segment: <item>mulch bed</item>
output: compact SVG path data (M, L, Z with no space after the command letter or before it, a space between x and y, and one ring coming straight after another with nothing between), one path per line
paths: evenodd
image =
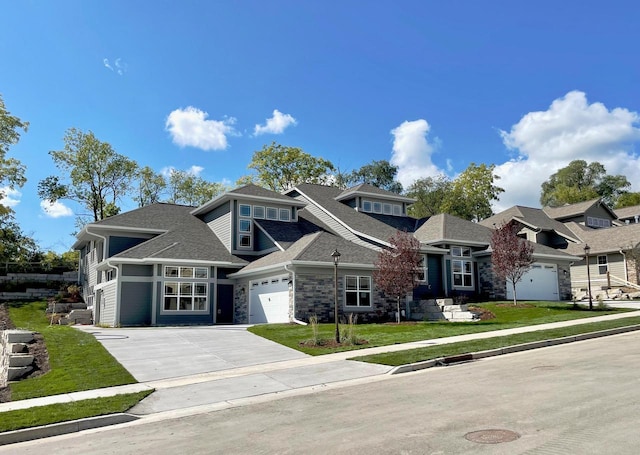
M49 358L43 336L39 333L34 333L34 342L29 344L28 348L30 354L34 356L34 370L27 376L24 379L40 376L50 370ZM0 307L0 330L8 330L15 329L15 326L9 316L8 309L4 303ZM0 403L11 401L11 392L10 387L0 388Z
M312 340L308 340L300 342L299 345L308 348L337 348L343 346L350 346L350 343L338 343L333 339L321 339L317 344ZM363 339L359 339L356 345L364 345L369 343L368 341Z
M497 307L520 308L532 308L535 306L534 305L523 303L516 303L518 304L514 305L511 303L499 303L501 304L496 304Z
M496 318L495 314L488 310L484 308L475 306L469 306L468 309L471 312L479 315L479 319L482 320L490 320Z

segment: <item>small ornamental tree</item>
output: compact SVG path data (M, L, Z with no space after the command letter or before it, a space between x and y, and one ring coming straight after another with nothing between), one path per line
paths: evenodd
M375 264L376 268L373 274L376 286L387 296L395 298L397 305L397 322L400 323L400 299L415 288L417 284L417 279L418 265L421 258L419 253L420 243L415 237L405 232L397 231L389 240L391 248L383 249L380 253Z
M514 305L517 304L516 284L520 281L526 272L530 269L533 262L533 251L534 247L532 243L518 237L519 225L513 220L501 226L493 232L491 241L492 255L492 264L494 272L497 277L511 282L513 289L513 297Z

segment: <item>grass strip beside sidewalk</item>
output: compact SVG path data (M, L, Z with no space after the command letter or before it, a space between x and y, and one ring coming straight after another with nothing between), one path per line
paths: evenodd
M403 365L440 358L502 348L527 343L571 336L604 330L640 324L640 316L571 326L555 329L551 329L518 334L439 345L407 350L366 356L354 357L350 359L364 362L395 366Z

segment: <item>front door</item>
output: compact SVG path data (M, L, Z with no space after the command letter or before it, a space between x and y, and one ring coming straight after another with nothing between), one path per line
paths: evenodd
M219 284L217 288L216 323L221 324L229 324L233 323L233 308L234 286L229 284Z

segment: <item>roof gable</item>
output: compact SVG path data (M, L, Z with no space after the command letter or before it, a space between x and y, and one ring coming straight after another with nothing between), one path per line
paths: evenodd
M455 243L483 245L489 245L491 240L492 233L492 229L473 222L462 219L449 214L440 214L431 217L416 231L414 235L420 242L429 244L446 243Z

